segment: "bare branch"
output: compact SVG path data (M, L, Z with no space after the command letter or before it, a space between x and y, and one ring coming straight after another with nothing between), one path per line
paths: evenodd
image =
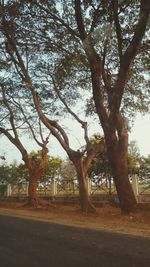
M51 132L49 132L49 133L45 140L44 139L42 131L41 121L39 117L39 127L41 139L44 145L45 143L45 146L48 142L49 138L51 134Z
M54 89L57 94L57 95L67 110L69 114L71 114L79 124L80 124L84 131L84 136L86 143L89 143L89 140L87 130L87 122L82 121L77 115L77 114L73 112L65 100L62 96L58 87L55 81L53 76L51 74L52 82L53 80Z
M35 106L41 120L46 127L51 131L52 135L56 137L56 138L60 143L65 150L66 151L68 151L69 145L69 141L67 136L65 132L61 126L55 121L53 121L47 118L43 112L41 106L39 102L38 96L34 88L32 86L32 88L30 87L32 94Z
M1 124L8 116L9 118L9 114L10 113L6 114L7 115L3 117L0 121Z
M12 110L6 97L4 85L1 85L3 100L4 104L7 108L9 112L9 118L12 129L16 139L17 137L18 139L18 134L16 129L14 119L14 115Z
M43 143L39 142L36 136L32 126L31 125L28 118L27 117L22 107L20 107L22 106L17 103L16 102L17 101L13 101L15 102L15 105L16 103L19 108L25 120L25 121L27 124L30 130L33 137L33 138L40 147L43 147Z
M10 134L8 130L7 130L2 127L0 127L0 132L4 134L10 141L12 143L18 148L21 154L24 161L27 162L28 156L26 149L24 147L18 138L19 137L15 137L15 138Z

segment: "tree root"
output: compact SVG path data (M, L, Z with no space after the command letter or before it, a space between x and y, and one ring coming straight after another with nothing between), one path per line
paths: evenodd
M96 209L94 206L94 205L91 204L89 205L85 208L86 207L81 207L81 210L83 214L92 214L96 213L97 210Z
M29 197L28 201L24 204L24 206L29 207L37 208L46 207L55 207L55 205L54 205L51 203L50 203L47 201L38 197L34 198L30 199Z

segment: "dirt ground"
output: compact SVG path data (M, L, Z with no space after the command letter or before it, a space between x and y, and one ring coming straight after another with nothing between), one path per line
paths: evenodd
M94 229L99 229L109 231L118 232L126 234L130 234L144 236L150 238L150 203L141 205L138 212L127 215L123 215L120 210L121 209L108 205L110 204L102 204L100 208L98 206L96 214L82 214L78 205L73 205L53 204L49 207L45 207L33 208L25 206L19 203L8 203L0 202L0 214L23 217L38 220L42 220L61 224L70 225L87 228Z

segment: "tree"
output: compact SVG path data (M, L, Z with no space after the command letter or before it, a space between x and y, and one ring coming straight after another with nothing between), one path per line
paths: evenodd
M136 201L130 184L128 179L127 160L128 136L126 121L121 111L121 104L123 96L129 76L131 66L136 56L146 29L148 21L150 9L150 5L149 1L141 0L140 3L140 8L137 22L134 31L132 28L132 36L126 46L124 45L123 27L123 23L121 23L121 16L119 14L121 7L117 1L110 1L104 8L110 8L111 13L110 14L113 18L111 20L115 27L116 43L118 45L117 56L118 57L117 64L117 74L114 80L112 80L113 73L110 74L105 67L106 61L106 53L103 51L103 59L98 53L95 48L91 37L87 31L83 17L83 12L82 5L80 0L75 0L75 15L79 33L88 61L91 73L91 77L93 93L93 97L96 109L98 115L103 129L107 147L110 164L120 203L123 212L127 212L134 211L136 207ZM104 83L104 87L106 91L108 104L106 109L102 93L101 82L102 78ZM93 24L95 24L94 17L93 15ZM125 23L126 16L124 16L124 21ZM101 15L97 17L100 19ZM96 10L94 14L96 15Z
M39 124L39 134L41 138L40 142L36 136L35 129L32 124L33 117L28 117L26 108L23 105L24 102L21 101L17 102L11 95L11 91L8 85L1 81L1 94L0 98L1 102L1 110L0 110L3 115L1 119L0 126L0 134L4 134L12 144L14 144L21 154L29 174L29 198L28 203L35 206L42 203L42 202L37 196L36 190L38 181L40 180L43 174L45 165L46 164L47 156L48 151L47 146L49 138L49 134L44 140L40 121ZM30 131L33 138L36 142L41 148L40 155L38 163L37 164L36 159L33 154L30 158L30 156L27 152L20 137L20 130L22 129L22 125L24 126L23 129ZM14 165L15 169L16 174L16 168ZM28 108L29 110L29 105Z
M49 117L44 113L41 105L39 96L36 90L37 81L35 84L35 79L34 72L32 76L32 70L33 66L28 64L28 68L26 67L24 58L22 54L22 50L18 46L18 41L15 33L11 29L11 25L13 28L13 22L9 24L4 14L2 23L4 36L9 48L5 50L6 55L9 56L9 60L13 63L19 76L24 82L24 86L31 92L33 99L34 104L40 118L43 124L47 127L54 137L58 140L75 166L79 183L79 187L80 199L81 207L83 212L95 212L95 208L92 204L88 194L87 185L87 181L86 177L87 175L87 171L90 165L95 153L93 148L88 149L89 138L87 132L87 123L83 121L74 113L60 93L55 80L51 74L51 80L53 84L54 89L58 97L63 104L69 114L80 124L83 129L84 133L84 138L88 148L84 151L76 150L78 151L72 149L69 143L69 140L66 132L56 120L49 119ZM31 68L31 76L29 70L29 65ZM83 157L85 153L86 151L86 157Z
M9 182L10 174L10 168L6 165L0 165L0 183L3 184L4 182L4 184L8 182Z
M70 160L67 160L63 162L61 169L61 173L62 179L69 180L77 179L76 178L76 171L73 164Z
M108 159L107 150L104 138L97 134L96 134L91 138L91 142L92 144L96 143L99 143L101 139L103 144L100 149L97 153L94 159L88 172L89 177L94 183L98 185L101 182L105 182L107 186L109 195L112 193L111 186L112 175L109 161Z
M98 183L102 180L107 182L108 179L109 189L109 193L111 196L111 184L112 176L111 167L108 158L107 150L105 142L104 143L103 150L99 152L93 160L91 167L88 172L89 174L90 179L95 182ZM141 159L138 147L136 141L131 141L129 144L128 155L127 159L128 173L129 177L135 174L138 174L139 172L139 163L141 160ZM95 135L93 139L93 141L98 139L100 138L99 135Z
M121 208L123 212L129 212L136 209L136 201L128 177L127 159L128 133L127 124L123 110L123 106L132 109L131 104L134 110L142 108L134 99L131 103L128 97L128 93L142 103L143 94L141 88L144 82L144 76L140 75L140 71L142 67L142 59L141 55L143 50L147 52L147 40L143 39L148 22L150 5L148 0L141 0L138 4L137 1L119 3L119 1L95 2L91 1L87 2L78 0L74 1L69 1L67 6L64 1L62 7L63 11L62 14L55 8L51 9L49 5L43 6L41 1L34 1L35 5L44 12L50 15L51 19L68 31L68 35L74 37L74 41L77 45L80 41L83 47L79 50L82 55L84 49L84 63L88 67L91 77L91 81L93 93L93 98L97 114L104 132L108 154L114 180L118 194ZM139 84L132 85L139 75ZM146 42L142 44L142 39ZM72 48L70 42L68 46ZM132 62L136 62L135 66ZM133 17L131 14L135 14Z
M28 171L25 167L25 165L21 163L18 166L15 160L14 162L9 165L1 165L0 168L0 182L6 184L16 184L22 182L27 181L29 180L29 176Z
M61 167L63 162L61 158L48 155L47 158L44 169L43 174L39 182L42 183L50 183L48 182L55 180L53 179L61 173ZM35 159L38 166L40 163L41 155L40 151L37 152L33 151L29 154L33 156L34 156Z
M87 172L91 164L91 163L96 151L96 146L90 147L89 149L89 140L87 132L87 123L83 121L71 110L66 102L61 96L59 93L59 96L62 102L65 106L70 114L81 124L84 131L84 136L86 144L86 149L83 151L79 150L73 150L70 145L68 137L66 133L59 123L51 120L43 113L42 108L37 97L37 95L33 86L32 87L32 93L34 101L34 103L41 120L50 131L54 137L58 140L66 152L71 162L74 164L76 171L79 184L79 191L81 208L83 212L95 212L96 210L92 203L88 194L87 185ZM98 146L102 145L99 142ZM86 157L85 155L84 157L85 153L86 151ZM57 90L56 87L55 90Z
M150 155L147 156L149 157L141 157L138 162L138 175L140 180L143 181L143 180L148 183L150 183Z

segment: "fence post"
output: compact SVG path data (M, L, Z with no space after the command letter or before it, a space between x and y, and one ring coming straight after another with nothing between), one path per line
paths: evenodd
M56 196L57 194L57 181L54 179L52 183L52 196Z
M7 184L7 193L6 191L7 197L11 196L11 190L12 192L11 188L11 184Z
M91 182L88 176L87 178L87 189L89 197L91 194Z
M135 196L138 201L139 192L138 183L138 177L136 174L132 176L132 188Z

